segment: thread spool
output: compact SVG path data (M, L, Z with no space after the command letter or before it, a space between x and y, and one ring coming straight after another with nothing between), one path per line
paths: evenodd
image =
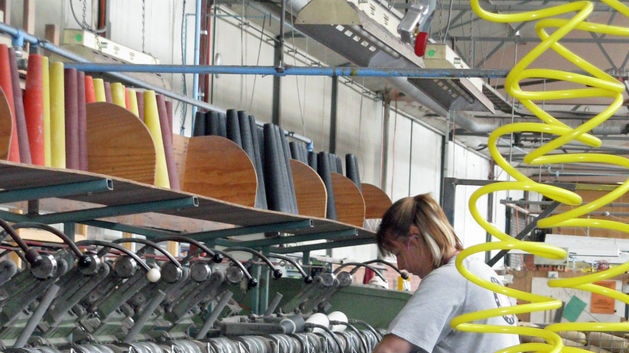
M96 102L106 102L105 85L103 79L98 78L94 78L96 79L93 79L94 93L94 97Z
M13 89L12 78L9 61L9 51L6 44L0 44L0 84L10 108L11 113L12 129L8 160L14 162L20 162L20 154L18 142L18 136L16 127L15 112L15 104L13 93Z
M331 329L334 332L342 332L346 330L346 325L344 324L348 323L348 319L347 315L343 312L339 311L334 311L328 314L328 318L329 322L333 322L335 321L341 323L345 323L343 324L332 324Z
M51 154L51 166L57 168L66 168L65 130L65 106L64 77L64 66L62 62L54 62L50 64L50 100Z
M169 179L161 130L157 104L155 92L150 90L144 92L143 98L144 108L144 121L155 143L156 155L156 174L155 185L161 187L170 188L170 184Z
M45 166L51 166L52 155L51 144L51 117L50 94L50 78L49 61L48 57L42 56L42 67L43 105L43 124L44 148Z
M308 323L327 327L329 327L329 320L327 315L323 313L314 313L310 315L306 321L307 325ZM325 330L319 327L313 327L312 330L313 333L321 333L325 332Z
M117 105L126 109L126 95L125 88L123 84L119 82L115 82L110 84L111 94L111 100L113 104Z
M28 56L28 66L25 84L24 95L24 110L28 135L28 139L31 155L31 162L35 165L45 165L44 136L44 131L43 127L44 121L43 72L43 59L42 55L32 54Z

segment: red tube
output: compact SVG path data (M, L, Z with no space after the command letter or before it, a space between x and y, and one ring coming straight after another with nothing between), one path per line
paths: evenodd
M8 158L9 161L20 162L20 158L18 142L18 138L16 126L12 79L10 68L8 47L4 44L0 44L0 85L8 102L11 113L12 128L11 139Z
M87 103L91 103L96 102L95 88L94 87L93 77L89 75L85 75L85 102Z
M65 113L66 168L71 169L79 169L79 135L78 116L77 73L76 69L64 69L64 75Z
M77 100L78 144L78 170L88 170L88 160L87 131L86 100L85 73L77 70Z
M16 56L14 48L9 48L9 61L12 78L13 92L15 112L15 117L18 140L18 145L20 156L20 162L28 164L31 164L30 148L28 140L28 133L27 129L21 88Z
M43 96L43 56L35 54L30 54L28 58L28 67L26 77L24 95L24 109L32 164L37 165L45 165L44 139Z

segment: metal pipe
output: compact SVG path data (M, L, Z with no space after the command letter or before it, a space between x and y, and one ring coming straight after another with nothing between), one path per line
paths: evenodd
M509 70L479 69L430 69L420 68L412 69L390 68L348 67L316 67L286 66L282 69L272 66L210 65L187 65L165 64L160 65L150 64L120 64L76 62L78 63L66 63L66 67L88 72L133 72L166 73L201 74L263 75L287 76L291 75L304 76L331 76L354 77L401 77L442 79L451 78L471 78L475 77L486 78L505 78Z

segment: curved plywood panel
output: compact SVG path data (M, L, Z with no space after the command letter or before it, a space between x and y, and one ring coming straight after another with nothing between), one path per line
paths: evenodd
M12 124L11 111L8 102L4 93L0 87L0 160L7 160L11 141L12 129Z
M380 188L372 184L362 183L361 186L363 199L364 199L366 207L366 213L365 217L368 219L381 218L386 211L392 204L392 202L388 195Z
M348 178L338 173L331 173L335 204L337 212L337 221L360 227L363 226L365 218L365 202L358 187Z
M156 151L154 142L146 126L134 115L130 111L110 103L102 102L86 104L87 132L88 160L88 171L114 176L153 185L155 181L156 159Z
M257 188L257 176L252 162L244 150L232 141L220 136L198 136L189 138L187 146L185 168L183 175L182 190L185 191L245 206L254 207Z
M304 215L322 218L326 218L327 198L327 192L323 181L316 171L306 164L291 158L290 163L297 202L299 214Z

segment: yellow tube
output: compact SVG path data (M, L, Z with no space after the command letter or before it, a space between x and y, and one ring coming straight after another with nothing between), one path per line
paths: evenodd
M96 102L106 102L106 98L104 82L103 79L99 78L94 78L93 80L95 96Z
M49 167L52 165L51 130L51 112L50 89L50 77L49 60L47 56L42 56L42 67L43 65L42 74L43 96L43 116L44 150L45 166Z
M129 110L137 117L139 117L139 110L136 92L134 89L128 89L129 105Z
M111 84L112 101L114 104L126 109L126 97L125 87L123 84L118 82L115 82Z
M53 62L50 66L50 120L51 166L57 168L66 168L66 163L65 128L65 103L64 80L64 64L61 62Z
M144 91L144 121L155 143L156 155L156 176L155 185L166 188L170 188L170 184L168 174L164 148L157 105L155 91Z
M542 328L493 326L474 323L482 319L510 314L518 314L557 309L563 304L559 300L522 291L485 281L471 274L463 265L463 259L479 252L519 249L528 253L553 259L565 259L565 250L541 243L521 241L513 238L482 218L477 205L482 197L498 191L519 190L533 191L558 202L573 206L570 210L539 220L538 227L545 228L567 226L611 229L629 233L629 225L616 221L591 217L591 213L618 199L629 190L629 179L605 195L585 204L579 195L569 190L533 181L510 164L497 148L499 139L512 133L531 132L554 136L554 138L526 155L523 162L532 165L543 165L585 163L612 165L629 169L629 158L601 153L550 154L570 142L577 141L597 149L602 141L588 133L615 114L623 102L624 85L601 69L595 66L560 44L561 39L572 31L629 37L629 29L590 21L594 6L591 1L577 1L534 11L519 13L492 13L482 8L478 0L470 0L471 7L480 18L499 23L536 21L535 31L542 41L523 57L512 69L505 80L505 90L539 118L541 122L508 124L495 129L489 136L488 149L496 164L505 170L514 181L498 182L478 188L469 198L469 209L474 220L498 240L469 247L457 256L456 265L461 274L470 281L497 293L503 294L527 303L514 306L464 314L453 319L450 326L458 330L486 333L517 334L542 338L544 343L526 343L511 347L507 347L497 352L591 352L585 349L564 346L558 331L629 331L629 323L576 322L552 324ZM544 110L538 103L564 99L578 99L592 97L609 98L609 107L576 128L569 127ZM548 280L548 287L568 288L595 293L629 304L629 295L594 283L629 272L629 262L597 273L573 278ZM584 75L565 71L529 67L544 53L550 49L575 66L576 71L583 71ZM538 92L524 90L519 81L533 79L566 81L576 88ZM629 7L616 0L600 0L613 9L629 17Z

